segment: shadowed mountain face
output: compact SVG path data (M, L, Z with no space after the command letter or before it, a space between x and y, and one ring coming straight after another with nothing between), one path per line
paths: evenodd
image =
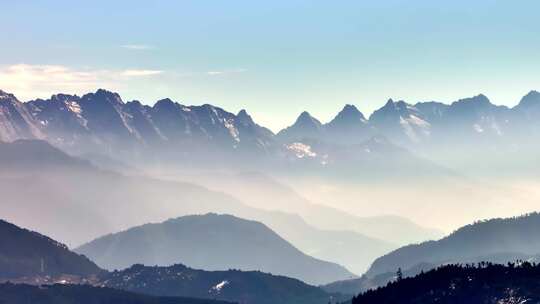
M352 304L398 304L457 303L471 304L482 303L540 303L540 267L526 262L521 265L509 264L508 266L487 264L483 263L477 267L471 266L448 265L419 275L413 278L399 279L382 288L365 292L352 299Z
M68 275L85 276L96 275L102 271L99 267L85 257L72 252L64 245L38 233L23 229L4 221L0 220L0 280L5 279L14 279L23 277L42 276L51 276Z
M474 262L483 260L503 263L514 260L534 256L540 253L540 238L537 232L540 228L540 214L534 213L522 217L503 219L495 219L477 223L463 227L441 240L427 242L416 245L405 246L377 259L367 273L370 278L379 274L394 272L399 268L406 270L422 264L432 265L431 267L448 263L459 263Z
M313 284L320 284L353 276L350 272L338 265L315 259L304 254L283 239L264 225L253 221L248 221L227 215L208 214L200 216L187 216L171 220L158 224L149 224L137 227L118 233L102 237L80 247L76 251L86 255L107 269L121 269L137 263L149 265L169 265L181 262L196 268L211 270L237 269L248 270L256 270L289 276Z
M248 304L256 303L261 304L281 303L286 304L318 303L325 304L331 300L347 300L344 296L327 293L317 287L308 285L298 280L280 276L276 276L257 271L246 272L237 270L217 271L206 271L193 269L182 265L175 265L167 267L147 267L140 265L135 265L130 268L105 274L100 277L100 283L108 287L146 294L161 296L177 296L215 299Z
M148 304L227 304L227 302L207 299L199 299L176 297L155 297L107 288L99 287L94 287L87 285L60 285L60 284L45 286L18 285L8 283L4 284L0 284L0 304L26 304L30 303L49 304Z

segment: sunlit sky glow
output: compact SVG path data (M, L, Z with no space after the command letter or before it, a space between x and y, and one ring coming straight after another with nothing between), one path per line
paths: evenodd
M323 121L328 121L347 103L355 104L366 116L390 98L413 102L431 100L449 102L483 92L496 104L515 105L524 94L533 89L540 89L540 1L511 1L480 0L476 1L383 1L203 1L1 1L0 89L15 93L22 101L59 92L83 94L101 87L119 92L125 100L137 99L150 105L160 98L168 97L185 104L212 103L233 112L245 108L259 123L276 130L292 123L301 111L306 110Z

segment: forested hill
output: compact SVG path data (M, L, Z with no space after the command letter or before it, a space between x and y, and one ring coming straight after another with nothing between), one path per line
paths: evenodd
M451 304L505 303L509 304L520 303L540 303L540 265L523 262L504 265L485 263L481 263L477 265L448 265L420 274L415 277L399 279L389 283L387 286L368 291L351 299L353 304L421 304L428 303Z
M127 269L103 274L100 278L100 285L139 293L160 296L177 296L195 298L207 298L246 304L326 304L330 301L343 301L351 298L341 295L328 293L317 287L306 284L302 281L282 276L273 275L257 271L241 271L237 270L215 271L207 271L194 269L178 264L167 267L151 267L140 265L134 265Z
M94 287L86 285L63 285L59 284L39 287L27 285L18 285L7 283L0 285L0 304L229 304L227 302L212 300L172 297L155 297L107 288Z

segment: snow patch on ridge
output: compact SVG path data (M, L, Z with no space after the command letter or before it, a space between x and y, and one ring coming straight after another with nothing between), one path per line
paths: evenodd
M236 142L240 142L239 133L238 129L234 126L233 121L229 120L224 120L224 125L228 130L230 134Z
M317 153L313 152L310 146L303 143L297 142L292 143L286 146L287 149L295 154L297 158L304 158L309 157L313 158L317 156Z

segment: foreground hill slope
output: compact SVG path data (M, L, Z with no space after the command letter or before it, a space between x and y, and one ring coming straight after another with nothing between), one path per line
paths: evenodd
M437 241L430 241L415 245L405 246L377 259L367 273L371 277L381 273L394 272L399 268L406 270L423 263L438 265L446 263L457 263L474 262L480 260L485 260L499 262L509 261L529 255L537 255L540 251L540 237L538 233L540 229L540 213L532 213L527 215L513 218L497 219L479 222L463 227L446 237Z
M280 276L276 276L256 271L243 272L238 270L218 271L206 271L189 268L183 265L175 265L167 267L148 267L141 265L135 265L127 269L104 274L101 278L101 284L108 287L159 296L181 296L216 299L249 304L269 304L274 303L289 304L318 304L325 304L332 300L346 299L341 296L328 294L319 288L308 285L298 280Z
M487 264L482 263L480 267L449 265L424 273L412 278L399 279L382 288L372 290L353 298L352 304L424 304L431 303L452 304L456 303L467 304L484 303L488 304L506 303L510 304L527 303L540 303L540 267L526 262L519 266L512 264L507 266Z
M210 300L173 297L155 297L107 288L93 287L86 285L58 285L43 286L17 285L8 283L6 284L0 284L0 304L26 304L30 303L41 304L225 304L228 302Z
M66 246L38 233L20 228L10 223L0 220L0 279L12 279L21 277L70 275L85 276L99 274L102 270L87 258L70 251Z
M256 270L289 276L313 284L322 284L337 279L355 276L339 265L319 260L306 255L261 223L242 219L228 215L207 214L196 216L186 216L156 224L148 224L99 238L76 249L77 252L87 255L103 267L110 269L121 269L137 263L166 266L181 262L196 268L211 270L237 269L248 270Z

